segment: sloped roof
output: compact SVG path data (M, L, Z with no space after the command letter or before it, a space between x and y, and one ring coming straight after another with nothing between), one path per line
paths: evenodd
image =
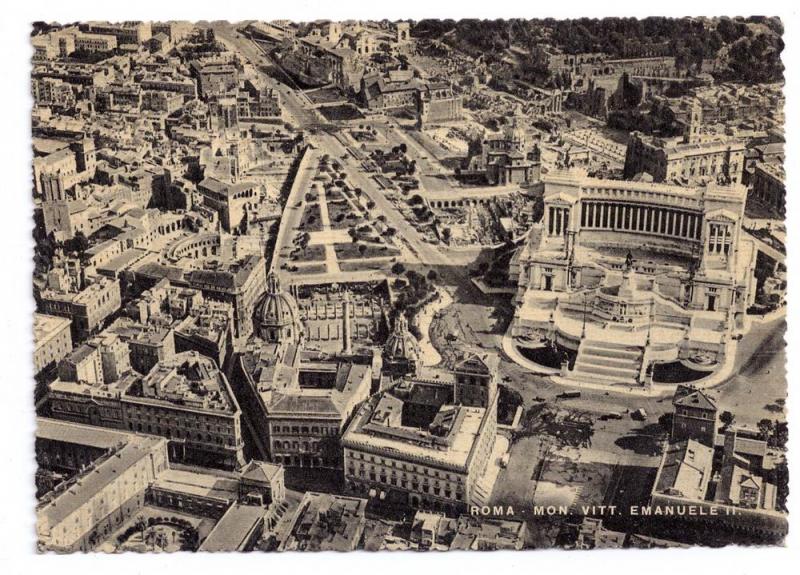
M279 473L282 468L281 466L266 462L254 460L252 460L241 470L241 478L253 481L270 482Z
M673 401L674 406L690 407L708 410L717 410L716 405L706 394L699 390L686 386L678 385Z
M497 372L497 358L494 354L485 353L483 354L469 354L455 363L454 371L466 371L482 373L491 375Z

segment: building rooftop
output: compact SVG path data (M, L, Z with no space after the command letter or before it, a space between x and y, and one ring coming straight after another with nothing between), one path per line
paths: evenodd
M693 440L688 440L669 445L664 455L654 490L657 492L686 498L694 500L704 500L712 472L713 449Z
M168 469L161 473L153 486L168 491L177 492L207 498L211 498L229 502L235 501L238 495L238 483L236 479L218 474L190 470L174 469Z
M166 449L166 439L150 436L135 435L130 437L129 441L122 447L108 457L104 458L89 468L74 481L65 491L55 494L52 498L45 501L37 510L37 515L40 521L47 527L59 524L73 513L78 510L109 484L116 480L121 474L157 449Z
M365 521L365 512L367 501L363 499L311 492L306 492L293 518L291 528L280 544L279 551L340 551L355 550L363 532Z
M335 371L333 386L329 388L321 388L293 387L277 393L273 398L268 408L271 414L288 413L313 413L346 416L360 399L367 396L371 379L371 366L359 364L327 362L321 365L315 365L314 371L325 370ZM303 371L304 365L300 363L300 370Z
M282 466L268 462L252 460L241 470L240 475L242 479L263 482L271 482L283 470Z
M785 183L785 170L783 164L781 164L770 162L760 162L756 164L756 169L759 169L781 183Z
M396 387L371 398L357 413L344 435L343 442L347 445L363 445L424 462L466 469L473 446L478 437L486 412L484 408L448 404L452 399L452 392L444 386L434 385L421 382L413 382L408 386L410 393ZM405 416L405 403L414 404L416 413L428 405L428 413L432 415L429 422L411 421ZM439 386L450 393L437 394Z
M235 503L226 511L197 550L213 552L218 551L222 552L239 551L245 548L258 524L265 517L266 509L260 506Z
M49 339L58 333L63 329L68 329L71 323L71 319L39 313L34 313L34 344L37 349L45 345Z
M676 390L673 400L673 405L677 406L698 408L699 409L714 410L718 409L712 399L702 391L693 388L689 386L679 385Z
M194 351L185 351L156 364L152 369L141 381L141 388L129 389L129 396L138 395L145 399L162 401L190 408L234 413L238 411L238 405L230 390L227 380L214 361Z
M40 439L93 447L103 449L112 449L127 443L135 435L124 432L47 418L37 417L36 438Z
M521 521L487 518L478 518L463 514L458 520L457 531L450 546L450 550L485 550L520 549L523 545L526 528L525 523Z
M110 333L118 334L124 341L133 341L142 345L147 345L156 346L160 345L169 337L171 330L169 326L163 325L148 324L144 325L126 317L120 317L113 322L107 329Z

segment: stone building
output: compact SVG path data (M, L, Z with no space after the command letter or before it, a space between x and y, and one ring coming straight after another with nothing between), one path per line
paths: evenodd
M635 131L631 136L627 147L624 171L624 177L629 180L642 173L649 174L655 182L672 182L681 181L696 183L704 179L708 181L728 181L734 184L741 183L745 160L745 147L743 142L737 139L728 138L703 141L691 141L685 136L679 140L646 137Z
M34 313L34 373L38 374L47 368L56 364L72 350L71 325L70 319L61 317Z
M372 366L346 361L316 359L312 356L301 362L301 352L291 343L265 344L256 339L242 355L236 379L237 393L256 431L256 440L262 453L272 461L288 467L321 468L335 469L341 467L341 454L340 439L347 423L360 404L368 398L372 382Z
M49 412L54 418L97 426L163 436L169 439L169 449L172 459L200 462L204 465L235 469L244 463L242 435L239 406L225 376L211 359L190 350L158 363L145 377L130 371L117 381L104 384L102 374L93 381L79 377L65 377L51 383L48 398Z
M753 172L750 178L751 189L750 196L762 204L772 209L777 214L784 215L786 207L786 196L785 171L781 163L772 163L758 162L754 167Z
M300 313L295 298L289 293L281 289L279 278L274 272L270 272L267 278L267 287L265 296L257 308L258 334L265 342L299 344L303 336L303 326L300 320Z
M710 184L693 188L637 181L596 180L574 171L550 173L545 180L543 222L535 225L519 255L513 275L518 281L517 308L511 330L512 337L531 337L534 342L545 339L577 354L573 376L634 385L645 381L653 364L688 360L705 372L722 366L731 336L743 329L745 313L755 298L755 245L741 232L746 191L743 186ZM615 358L611 366L602 357Z
M674 411L670 438L672 442L678 442L690 439L694 440L705 446L712 447L716 446L717 420L717 407L711 398L703 392L684 385L678 385L673 400Z
M72 321L72 331L73 339L77 342L83 341L93 333L115 312L121 308L121 295L119 281L97 276L93 281L81 290L75 290L50 282L48 287L40 292L40 309L42 313L68 318Z
M403 314L399 314L395 320L394 328L384 344L382 358L383 373L393 376L402 376L416 373L421 365L421 352L419 343L414 335L409 331L407 317Z
M86 428L45 422L40 422L37 433L37 459L40 465L62 467L87 459L93 459L77 476L77 480L50 494L40 501L36 510L36 528L39 545L45 549L60 552L89 551L136 513L145 503L146 491L155 478L168 466L166 439L158 437L128 434L112 434L106 442L103 432L93 432L91 439ZM89 443L88 451L81 456L74 444L83 445ZM69 450L53 446L65 443L72 444ZM103 454L98 458L92 457L99 451Z
M427 83L420 86L417 93L417 108L419 127L425 127L437 124L460 120L462 116L462 97L455 94L451 85L444 83Z
M345 486L350 493L364 495L379 504L419 507L452 514L466 511L470 505L481 505L487 500L492 488L484 478L490 465L496 437L498 393L490 394L496 388L495 375L488 367L492 361L487 358L468 357L457 363L455 371L426 370L373 397L359 410L343 437Z

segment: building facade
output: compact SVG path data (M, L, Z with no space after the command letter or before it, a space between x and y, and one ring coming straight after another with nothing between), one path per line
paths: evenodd
M458 362L455 372L423 373L373 397L361 408L343 437L345 486L349 492L373 499L380 504L409 506L455 514L466 511L470 505L481 504L487 499L492 487L482 481L494 449L497 429L497 393L489 395L496 384L492 383L497 374L487 372L486 358L471 357Z
M734 139L715 139L707 141L691 141L686 138L676 141L647 137L635 131L631 136L627 147L624 171L624 177L629 180L641 173L649 174L655 182L672 182L681 181L696 182L701 179L714 181L719 180L736 184L741 184L745 161L745 147L742 141Z
M38 374L46 368L56 364L72 351L71 321L67 318L34 313L34 373Z

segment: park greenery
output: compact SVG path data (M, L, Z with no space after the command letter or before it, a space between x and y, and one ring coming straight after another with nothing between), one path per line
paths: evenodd
M751 83L779 82L783 80L783 67L780 57L784 44L782 39L783 27L780 19L761 17L739 18L683 18L648 17L643 19L629 18L578 19L570 20L541 19L481 20L420 20L412 30L415 37L448 46L456 51L490 64L496 78L512 77L542 85L558 86L564 80L548 72L546 50L559 50L566 54L603 53L610 58L633 58L657 55L675 57L677 68L687 71L699 71L702 61L719 58L723 64L714 73L720 81ZM516 65L509 64L507 56L512 48L518 60Z

